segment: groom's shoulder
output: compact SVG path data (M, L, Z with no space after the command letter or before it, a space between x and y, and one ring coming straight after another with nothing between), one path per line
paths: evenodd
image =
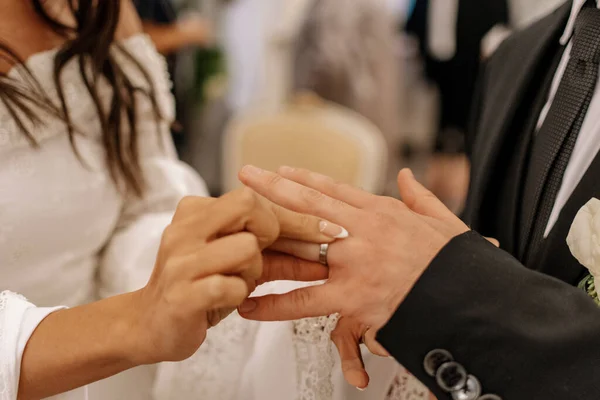
M516 90L522 85L528 82L527 76L531 76L537 68L547 61L548 50L557 49L560 43L560 37L564 31L571 7L569 2L550 14L527 27L516 31L500 44L498 48L486 62L481 76L480 87L482 100L490 96L496 96Z
M488 67L500 67L509 63L518 63L522 60L524 52L530 51L532 47L543 46L554 40L558 41L558 39L563 32L571 7L571 1L567 1L552 12L529 25L523 28L518 29L505 39L491 57L488 62Z

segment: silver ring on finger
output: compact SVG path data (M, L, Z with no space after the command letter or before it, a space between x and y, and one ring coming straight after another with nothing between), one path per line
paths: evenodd
M322 244L320 245L319 256L319 263L325 266L328 266L328 262L327 257L328 259L328 254L329 244Z

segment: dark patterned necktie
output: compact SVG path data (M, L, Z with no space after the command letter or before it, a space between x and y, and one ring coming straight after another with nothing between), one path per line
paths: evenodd
M596 87L600 65L600 11L592 2L588 2L587 6L582 9L577 19L573 38L570 59L546 119L533 142L529 167L526 177L522 207L522 220L520 238L525 262L531 262L543 240L545 230L559 190L561 186L563 177Z

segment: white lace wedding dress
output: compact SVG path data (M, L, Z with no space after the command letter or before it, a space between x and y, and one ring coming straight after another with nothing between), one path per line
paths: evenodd
M82 164L72 151L62 121L49 119L45 126L31 127L40 147L33 149L15 125L4 105L0 102L0 287L26 295L37 306L78 305L102 297L137 289L145 284L151 272L163 228L169 223L177 203L183 195L205 193L202 183L195 173L176 159L170 139L169 121L173 116L173 106L165 64L145 35L126 39L124 46L149 72L156 89L161 110L168 118L160 127L162 143L156 141L154 117L149 102L141 97L139 103L142 165L150 187L145 199L123 198L115 189L104 165L104 156L95 109L85 91L76 65L67 66L63 81L73 122L82 134L77 136L77 147L86 164ZM292 322L258 324L233 315L209 333L206 343L194 357L183 363L139 368L73 393L60 396L60 400L150 400L153 388L158 400L414 400L427 398L425 391L392 360L366 356L372 379L369 389L362 393L344 383L335 350L328 337L335 326L336 317L328 317ZM26 340L37 324L51 309L36 309L20 297L6 292L0 296L0 400L15 400L20 359ZM55 102L57 97L52 78L54 50L33 56L27 64ZM278 283L260 288L262 292L283 292L298 285L290 283ZM136 84L144 85L144 81L125 59L120 60ZM106 87L101 96L105 102L111 97ZM16 68L10 77L20 79Z
M221 400L429 400L429 392L392 359L376 357L364 351L367 369L371 376L370 386L363 392L345 383L336 349L330 340L330 334L337 324L337 316L313 318L292 322L259 323L245 320L235 313L210 331L206 341L197 354L183 363L163 365L158 372L155 394L155 400L204 399ZM282 293L298 287L296 283L280 282L260 287L256 294Z
M77 131L76 144L85 165L77 158L70 145L64 122L47 116L43 125L30 127L40 147L34 149L17 127L4 103L0 102L0 291L8 290L22 294L38 306L75 305L142 287L150 276L163 229L169 224L178 201L186 194L206 194L202 181L191 169L178 161L170 139L170 124L175 114L165 62L146 36L138 35L125 40L122 45L147 69L156 90L159 106L165 119L160 125L158 138L153 110L149 101L141 96L138 102L138 122L141 165L150 187L143 199L123 197L114 187L105 164L105 154L101 141L101 130L94 106L80 77L77 62L67 65L63 78L67 104ZM19 341L26 339L41 318L31 321L26 314L31 305L14 295L5 292L0 298L0 400L15 400L20 359L24 345L19 346ZM101 400L149 400L156 368L145 366L89 387L89 398ZM59 102L53 79L53 62L56 51L48 51L32 56L26 63L53 101ZM129 60L121 56L120 63L135 85L143 87L146 81ZM112 96L108 85L100 85L100 98L106 105ZM18 67L10 71L10 77L19 80L24 79Z

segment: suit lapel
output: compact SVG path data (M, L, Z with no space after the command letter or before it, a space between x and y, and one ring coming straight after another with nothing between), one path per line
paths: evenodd
M566 238L576 214L580 209L584 205L593 197L600 198L600 153L597 155L563 208L556 223L541 248L535 259L533 268L572 284L577 284L583 277L585 270L572 255L566 243Z
M477 124L478 140L473 148L473 163L472 182L471 189L466 217L469 222L475 221L479 207L493 171L502 142L513 120L516 111L527 89L540 60L564 27L571 10L571 2L568 2L547 17L539 21L529 28L512 36L498 51L488 65L485 77L485 94L482 99L484 106Z

